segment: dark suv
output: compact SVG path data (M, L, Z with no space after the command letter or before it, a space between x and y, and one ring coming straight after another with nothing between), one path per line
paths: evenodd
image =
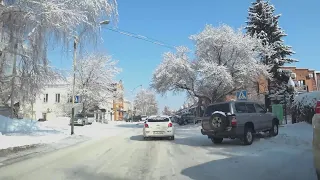
M279 121L273 114L266 111L263 106L255 102L247 101L230 101L228 102L218 103L209 105L206 109L203 117L201 118L202 122L202 126L201 133L208 136L214 143L221 143L223 140L223 138L229 138L233 139L238 138L242 140L246 146L252 144L254 137L254 133L259 132L268 132L275 137L278 133L278 129Z

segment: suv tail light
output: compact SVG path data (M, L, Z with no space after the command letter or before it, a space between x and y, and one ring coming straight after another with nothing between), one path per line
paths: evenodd
M320 114L320 99L318 102L317 100L316 109L315 107L315 112L316 114Z
M144 125L145 128L149 128L148 124L146 122Z
M170 122L168 125L168 127L172 127L173 124Z
M236 126L237 125L237 121L235 116L232 116L231 119L231 126Z

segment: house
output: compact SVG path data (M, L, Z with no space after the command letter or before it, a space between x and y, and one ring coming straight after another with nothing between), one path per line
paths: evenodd
M316 72L315 70L305 68L287 67L281 67L282 69L291 70L292 72L291 77L295 83L295 89L299 92L308 92L317 91L317 87Z
M44 89L41 94L37 95L35 103L26 105L23 107L23 111L24 117L38 120L39 119L52 120L60 116L66 116L71 115L72 105L72 101L71 96L69 92L70 85L67 81L59 80L55 82L47 85ZM76 113L82 110L82 105L80 102L79 96L77 96L75 100L75 111Z

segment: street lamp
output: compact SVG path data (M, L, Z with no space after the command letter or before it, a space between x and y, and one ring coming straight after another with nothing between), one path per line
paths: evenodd
M74 118L75 110L74 106L75 102L75 87L76 71L76 57L77 45L79 42L79 37L75 35L74 37L73 54L73 75L72 92L72 108L71 127L71 135L75 134L74 133ZM110 21L109 20L105 20L100 22L100 25L106 25L110 23Z

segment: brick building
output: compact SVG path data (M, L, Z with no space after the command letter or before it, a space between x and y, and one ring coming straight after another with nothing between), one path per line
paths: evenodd
M317 91L317 78L316 71L314 70L309 69L305 68L287 67L282 67L282 69L291 70L292 72L292 73L291 77L295 83L295 87L297 91L302 92L308 92Z

